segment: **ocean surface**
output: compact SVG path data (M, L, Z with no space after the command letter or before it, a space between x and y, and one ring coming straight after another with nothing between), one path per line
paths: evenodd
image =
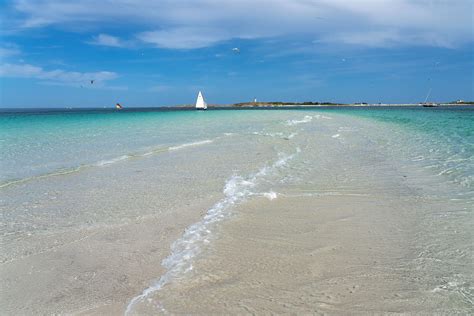
M293 117L297 112L333 113L337 115L347 115L395 124L410 133L411 139L401 145L407 152L402 154L417 160L423 161L432 168L467 187L472 187L474 171L474 111L472 107L410 108L405 107L357 108L348 107L310 110L280 110L273 112L262 110L227 110L209 111L205 113L190 111L103 111L99 110L53 111L0 112L0 140L2 155L1 164L0 185L4 186L13 181L22 181L39 176L72 171L85 167L97 167L148 154L175 146L185 146L197 142L204 142L233 133L250 133L261 130L272 117Z
M416 287L416 300L397 312L417 312L468 313L473 311L474 279L473 275L474 143L474 107L442 107L432 108L410 107L338 107L325 108L264 110L260 109L191 111L130 110L116 111L88 110L66 111L0 111L0 195L2 250L2 282L4 289L0 306L7 314L66 313L95 309L113 302L124 313L185 312L249 312L245 310L197 310L191 305L170 307L200 273L195 268L218 270L203 259L214 250L219 254L219 241L239 215L239 207L255 200L282 201L299 196L303 199L326 195L373 196L371 208L392 200L388 210L402 214L413 236L405 246L413 251L404 257L403 270L419 281ZM151 231L141 249L130 249L127 238L95 237L109 230L117 234L123 230L131 230L139 223ZM120 252L131 251L119 259L130 265L118 263L115 271L127 268L116 278L105 263ZM127 280L112 289L101 285L108 278ZM394 269L402 264L398 257L387 264ZM144 253L149 253L162 262L148 262ZM28 287L33 298L23 301L22 296ZM388 312L382 304L371 312ZM56 267L57 273L45 272L48 265ZM272 312L257 305L253 312ZM78 251L75 247L81 247L83 257L76 259ZM111 257L101 259L100 254L109 252ZM347 312L351 309L337 309L332 312ZM144 240L136 233L137 243ZM180 224L173 228L173 218ZM233 248L230 242L222 249ZM291 309L274 311L291 313ZM299 312L316 311L310 308ZM94 265L94 257L101 267Z

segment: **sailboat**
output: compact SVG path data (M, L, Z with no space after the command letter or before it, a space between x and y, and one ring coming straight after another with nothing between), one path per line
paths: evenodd
M424 107L436 107L437 105L436 103L428 102L427 102L430 95L432 91L432 87L431 86L426 97L423 103L420 104Z
M197 110L205 110L207 109L207 105L206 102L205 102L202 94L201 91L199 91L196 102L196 106L195 106Z

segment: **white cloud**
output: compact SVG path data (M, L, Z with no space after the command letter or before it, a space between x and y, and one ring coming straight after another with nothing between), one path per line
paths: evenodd
M34 77L40 75L43 71L41 67L37 67L32 65L26 64L3 64L0 68L0 76L7 77Z
M204 0L134 0L79 0L73 1L51 0L16 0L14 7L23 17L22 26L27 28L51 26L72 30L93 30L101 32L105 26L109 29L122 29L132 26L134 30L142 30L136 35L141 41L165 48L198 48L213 45L219 42L236 38L256 38L303 35L320 41L369 46L404 45L427 45L451 47L472 41L474 36L472 26L472 0L262 0L242 0L226 1ZM100 43L111 46L120 46L122 42L117 38L102 33L96 40Z
M224 32L215 29L183 27L174 28L158 31L144 32L138 35L138 38L144 42L152 44L158 47L165 48L187 49L200 48L211 46L220 41L228 39Z
M17 55L21 54L21 52L19 48L16 45L12 44L6 43L1 46L0 47L0 60L5 58L8 57Z
M455 42L447 38L437 36L437 34L428 32L424 33L405 34L395 29L388 29L380 31L350 32L342 32L329 37L323 37L319 42L337 43L341 43L353 45L360 45L370 47L386 47L395 46L398 44L402 43L415 46L422 45L426 45L451 48L455 47Z
M57 84L78 86L81 85L88 86L91 80L94 80L94 86L99 87L105 87L105 82L111 80L118 78L117 73L105 71L95 72L87 72L83 73L79 72L64 71L59 69L47 71L40 67L28 64L12 64L6 63L0 66L0 77L7 77L32 78L41 80L50 84Z
M328 42L341 43L355 45L362 45L372 47L381 47L392 46L402 41L408 42L408 38L403 39L401 34L396 30L385 30L381 31L376 31L354 32L343 32L336 34L332 36L325 37L320 40L323 42Z
M106 34L101 33L93 38L93 40L89 42L91 44L103 46L118 47L125 47L126 43L119 38L117 37Z

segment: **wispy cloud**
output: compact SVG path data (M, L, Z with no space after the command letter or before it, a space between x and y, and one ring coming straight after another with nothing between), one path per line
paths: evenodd
M179 27L175 28L170 28L165 30L145 32L138 35L138 38L144 42L149 43L161 48L184 49L188 49L201 48L211 46L218 42L229 38L223 31L209 28Z
M72 82L47 81L39 81L38 84L48 86L60 86L81 88L92 89L108 90L117 91L125 91L129 90L128 86L122 86L100 85L94 85L94 86L86 84L79 84Z
M13 6L21 19L21 28L35 28L53 26L73 30L94 30L99 33L113 25L128 25L139 31L135 34L141 41L163 48L189 49L211 46L219 42L236 38L265 38L301 34L326 43L339 43L364 46L421 45L452 47L473 41L474 36L472 26L472 0L332 0L246 0L226 1L204 0L185 0L181 1L169 0L154 1L146 0L104 0L100 1L82 0L67 2L60 0L15 0ZM96 44L119 47L123 47L121 39L101 33L95 40Z
M0 77L6 77L29 78L37 79L50 84L68 85L75 86L85 86L92 85L89 81L94 80L93 86L97 87L106 87L105 82L118 78L116 73L107 71L91 72L76 72L61 70L59 69L47 71L41 67L28 64L14 64L6 63L0 66Z
M15 45L13 44L6 43L1 46L0 47L0 60L4 59L7 57L14 56L22 54L21 53L20 49Z
M456 42L446 37L441 37L434 33L430 32L409 34L405 34L399 30L393 29L385 29L387 30L358 32L342 32L329 36L325 36L316 42L336 43L340 43L358 46L375 47L391 47L396 46L403 42L405 45L418 46L427 45L440 47L453 48L456 46Z
M101 33L93 38L92 40L88 42L90 44L102 46L117 47L126 47L127 43L119 38L115 36L110 35Z

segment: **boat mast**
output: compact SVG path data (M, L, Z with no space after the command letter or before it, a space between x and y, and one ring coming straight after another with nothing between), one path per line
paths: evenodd
M424 103L426 103L432 91L432 87L431 86L428 92L424 101Z

